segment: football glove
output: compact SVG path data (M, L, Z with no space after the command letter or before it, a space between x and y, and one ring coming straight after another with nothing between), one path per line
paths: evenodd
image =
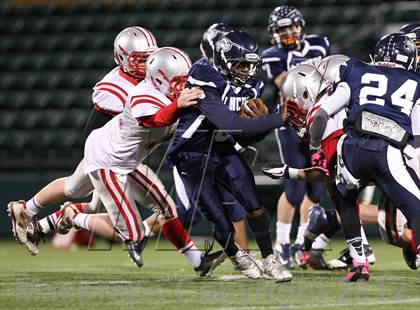
M328 176L330 175L329 171L327 167L327 163L326 156L323 150L321 148L317 150L312 150L310 151L311 165L313 168L318 170L324 174L324 175Z
M265 166L261 168L262 172L266 175L273 179L287 179L290 177L289 172L289 166L285 164L279 163L270 163Z

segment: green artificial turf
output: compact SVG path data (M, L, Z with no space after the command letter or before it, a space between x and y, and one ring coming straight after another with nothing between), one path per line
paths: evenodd
M268 280L250 280L242 278L234 271L230 262L226 261L216 270L211 278L198 279L186 259L171 248L167 242L157 243L153 239L149 242L144 254L145 266L140 270L130 262L122 246L117 244L110 251L107 243L99 241L94 252L83 249L72 251L57 250L41 243L39 256L31 257L23 247L11 241L0 241L0 309L42 309L49 308L72 309L214 309L347 309L353 307L361 309L420 309L420 273L409 269L404 262L400 250L384 244L379 240L371 242L376 255L376 263L371 269L371 281L367 283L350 284L341 282L345 271L293 270L294 278L291 283L277 284ZM328 259L336 256L345 243L339 240L332 243L333 250L327 252ZM202 241L197 241L198 246L202 246Z

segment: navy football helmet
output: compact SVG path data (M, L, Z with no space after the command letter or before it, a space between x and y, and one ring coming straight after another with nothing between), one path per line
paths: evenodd
M413 70L414 72L417 68L417 49L414 42L415 38L415 34L406 34L401 32L399 33L393 33L386 35L379 40L375 47L373 60L375 64L376 63L381 62L394 63L402 66L408 70Z
M304 34L302 29L305 25L305 21L302 14L295 7L286 5L282 5L274 9L269 18L268 30L272 37L271 39L271 43L278 46L280 48L284 48L290 50L292 50L300 48L300 45L304 38Z
M200 49L203 57L206 58L209 63L212 64L214 63L214 46L216 41L223 35L233 30L231 27L223 23L213 23L204 33L200 45Z
M244 85L248 79L258 78L260 70L261 60L258 50L258 45L254 38L246 32L234 30L220 37L217 41L215 47L214 64L218 71L233 85L239 87Z
M419 71L420 73L420 64L419 66L420 60L420 23L418 22L414 22L403 26L403 27L400 28L400 31L407 34L414 33L416 36L416 45L418 53L417 61L418 63L417 67L417 71Z

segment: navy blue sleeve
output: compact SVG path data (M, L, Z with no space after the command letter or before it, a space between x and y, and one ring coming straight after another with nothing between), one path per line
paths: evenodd
M198 106L201 111L207 118L211 122L218 128L228 131L233 131L232 134L256 134L271 130L282 126L284 122L279 114L275 113L253 118L242 118L235 112L229 110L227 106L223 104L220 97L207 97L199 102Z

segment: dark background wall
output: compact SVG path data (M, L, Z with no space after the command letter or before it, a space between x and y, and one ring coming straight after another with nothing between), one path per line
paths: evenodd
M290 4L301 10L307 23L306 32L327 35L330 41L333 53L341 53L366 60L376 41L384 33L397 30L402 24L419 19L420 1L342 0L308 0L286 1L263 0L245 1L235 0L91 1L0 1L0 235L8 235L11 227L5 214L5 206L9 200L30 199L34 193L53 178L70 174L82 157L84 143L83 128L91 109L91 89L100 78L115 66L112 55L113 41L117 33L126 27L136 25L144 26L152 30L160 46L177 46L188 52L193 61L201 56L198 47L202 34L210 24L221 21L236 28L248 31L257 38L262 49L269 47L269 38L266 28L269 14L277 5ZM273 184L259 175L257 181L262 196L268 208L274 211L275 202L281 191L281 186ZM272 135L258 145L260 152L254 169L256 173L264 162L277 160L276 144ZM271 87L267 87L264 96L266 102L271 103L273 95ZM162 176L170 188L172 184L169 172L164 170ZM157 156L152 166L160 163Z

